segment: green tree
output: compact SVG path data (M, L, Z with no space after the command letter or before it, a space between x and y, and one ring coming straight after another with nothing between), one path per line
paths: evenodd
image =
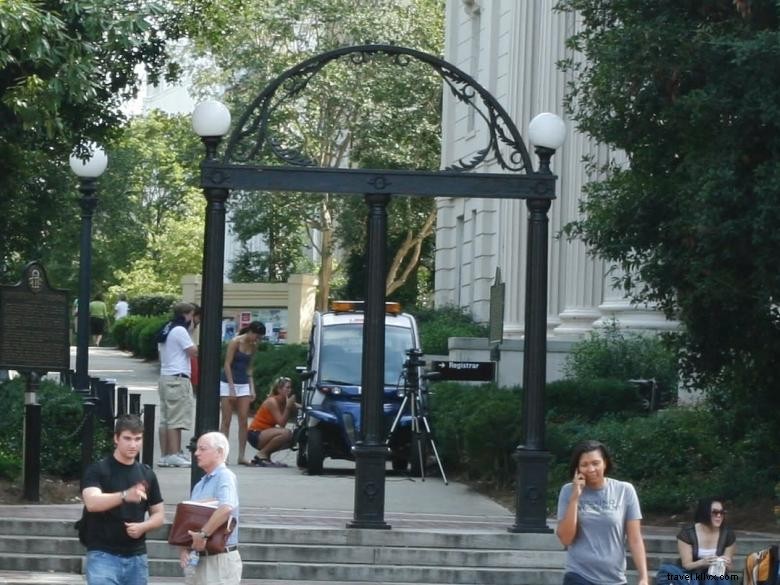
M582 237L596 253L623 269L622 286L637 302L654 301L685 326L679 336L686 370L691 380L705 386L731 381L729 408L751 416L774 416L780 406L776 357L780 352L780 321L776 302L780 295L780 157L780 53L778 30L780 4L769 0L654 1L634 0L561 0L559 9L578 12L581 28L568 42L576 57L562 63L573 79L568 96L569 109L580 130L627 155L628 164L593 165L592 170L606 173L588 186L582 205L584 219L569 226L569 234Z
M443 45L443 4L438 0L411 0L407 2L377 2L369 0L256 0L240 2L224 0L210 4L208 16L201 19L195 43L201 54L215 60L216 68L200 71L198 81L202 88L223 87L235 113L242 112L271 79L312 55L350 44L389 41L439 55ZM356 64L339 61L330 64L311 79L302 99L291 99L276 110L272 122L286 145L302 151L319 166L354 166L368 168L439 168L441 81L428 67L413 63L400 67L389 62ZM329 284L334 275L334 253L337 247L349 251L350 235L362 230L365 204L326 194L285 193L274 197L258 193L235 197L233 211L239 238L245 241L257 233L273 234L271 224L279 226L292 238L317 230L319 237L310 242L321 257L319 306L326 304ZM407 246L397 249L413 267L407 271L400 261L388 288L396 287L415 270L423 248L421 242L432 233L433 202L428 200L412 205L393 205L399 211L390 215L397 229L410 234ZM224 14L230 13L235 34L223 35ZM297 260L287 256L285 262L288 267ZM253 221L243 221L241 216L251 216Z
M101 181L101 192L106 192L96 230L97 250L107 270L101 275L104 282L112 283L116 289L135 295L152 292L179 294L181 278L184 274L198 274L202 269L203 230L205 201L198 183L198 162L202 154L202 148L192 130L188 116L170 116L156 110L144 117L134 118L119 139L111 144L112 166Z
M144 65L152 82L162 75L172 79L177 70L168 58L166 43L181 36L183 21L175 9L179 2L99 0L77 0L66 2L38 2L27 0L4 0L0 5L0 234L0 278L16 278L19 265L33 258L47 262L49 251L62 247L77 250L78 240L61 240L60 234L72 236L71 224L78 223L79 213L73 178L67 166L67 160L73 146L86 137L104 143L120 125L123 117L119 106L135 93L139 84L138 66ZM72 261L54 267L67 269Z

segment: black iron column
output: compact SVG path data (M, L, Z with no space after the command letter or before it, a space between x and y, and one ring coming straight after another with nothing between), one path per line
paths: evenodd
M387 449L384 440L383 396L384 388L385 305L387 229L387 205L390 199L390 194L366 194L365 199L368 206L368 234L367 251L368 269L363 342L361 430L361 437L354 448L356 465L355 478L355 501L353 521L346 525L350 528L390 529L390 525L384 522L385 486L385 472Z
M205 221L201 300L202 314L200 328L200 345L198 349L200 364L200 380L196 403L195 431L189 449L194 453L198 437L207 432L219 430L219 395L214 389L218 389L221 365L221 329L223 302L223 268L224 258L226 203L230 190L210 187L203 190L207 202ZM206 164L216 159L216 149L221 139L217 137L202 137L206 150L206 159L202 167L202 173L207 173ZM198 467L193 456L191 471L191 485L194 486L203 475L203 471Z
M548 213L552 200L544 198L530 198L526 200L528 212L527 258L526 274L525 323L522 414L523 420L523 441L514 454L517 462L516 511L515 524L508 531L541 533L553 531L546 525L546 491L550 454L544 450L545 438L545 407L547 311L548 245ZM540 158L539 175L551 175L549 164L554 150L537 146L536 151Z
M92 244L91 240L93 215L98 201L95 195L96 189L96 178L79 178L80 184L79 188L82 194L79 202L82 210L81 222L78 303L76 368L75 389L80 390L85 390L89 388L88 358L90 331L89 314Z

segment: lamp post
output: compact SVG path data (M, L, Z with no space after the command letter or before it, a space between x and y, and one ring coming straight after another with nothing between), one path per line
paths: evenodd
M201 295L201 305L203 312L200 327L200 344L199 351L201 388L218 388L219 384L221 346L221 326L223 302L223 273L226 211L225 204L230 192L227 188L205 187L206 209L205 219ZM197 105L192 116L192 128L200 137L206 148L206 157L202 164L215 161L218 145L229 129L231 121L230 112L224 104L216 101L207 101ZM195 432L192 438L191 451L195 448L197 438L206 432L219 430L219 395L213 392L198 392L196 400ZM192 459L191 482L193 486L204 474Z
M548 212L552 203L551 199L529 198L526 202L528 214L525 315L525 327L523 369L522 435L524 440L518 447L515 454L517 463L515 524L510 528L510 532L551 532L546 523L545 503L550 455L545 449L545 413L544 394L546 378L547 290L548 268ZM539 159L539 168L535 175L552 176L550 161L553 154L564 142L566 131L564 122L556 114L544 113L535 117L529 124L529 138Z
M76 375L75 385L77 390L85 390L89 388L88 351L90 331L89 322L89 309L92 245L91 239L93 214L98 202L96 195L96 180L106 169L108 160L103 148L91 143L78 148L70 155L69 162L72 171L79 177L79 189L82 195L79 201L82 210L81 221L78 301L77 332Z

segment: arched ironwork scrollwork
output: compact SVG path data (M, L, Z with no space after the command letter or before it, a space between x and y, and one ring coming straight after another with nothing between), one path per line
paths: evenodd
M458 172L474 170L484 163L494 162L503 170L531 173L533 169L530 157L516 126L504 109L492 95L472 77L441 58L416 50L393 45L372 44L340 48L315 56L289 69L270 82L242 114L235 129L229 138L224 157L225 162L255 162L264 152L289 165L317 167L316 162L291 140L283 140L271 133L271 119L284 105L301 95L315 76L328 64L343 58L354 66L370 65L377 57L386 57L391 65L403 67L415 61L427 64L440 77L455 99L473 109L487 128L487 143L466 160L462 158L445 169Z

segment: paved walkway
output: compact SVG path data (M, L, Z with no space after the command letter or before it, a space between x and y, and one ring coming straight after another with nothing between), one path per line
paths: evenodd
M324 475L308 476L295 467L295 452L285 451L274 455L274 460L289 464L288 468L255 468L236 465L238 422L234 418L230 434L231 454L228 462L238 478L242 512L245 522L251 519L259 523L329 525L342 527L352 518L354 502L354 463L326 459ZM415 479L387 471L385 509L386 521L394 527L452 527L483 529L488 527L503 530L513 524L513 514L501 505L457 482L446 485L439 478ZM142 404L158 404L157 382L159 365L155 362L146 362L118 350L106 348L90 348L89 372L91 376L116 379L119 386L127 386L130 393L140 393ZM186 468L159 468L155 467L166 502L172 504L189 497L190 470ZM192 433L184 433L183 444L188 444ZM155 462L159 457L159 448L155 445ZM247 455L251 457L254 450L248 446ZM75 347L72 352L75 361Z

